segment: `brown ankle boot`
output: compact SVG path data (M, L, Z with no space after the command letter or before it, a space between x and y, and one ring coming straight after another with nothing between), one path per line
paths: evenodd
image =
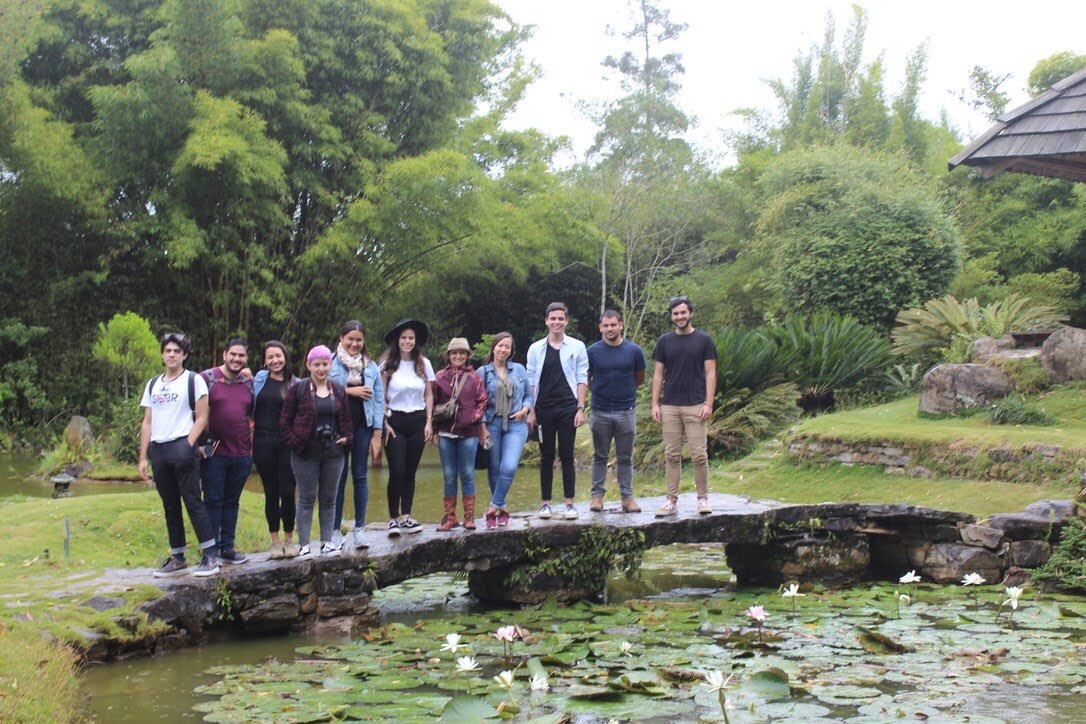
M464 514L463 527L468 530L476 530L475 515L475 496L463 496L463 502Z
M436 530L440 532L447 532L458 526L455 509L456 501L456 496L443 496L444 513L440 524Z

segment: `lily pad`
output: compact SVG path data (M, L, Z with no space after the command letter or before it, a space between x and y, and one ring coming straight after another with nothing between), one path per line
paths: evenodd
M453 724L474 724L482 720L495 719L500 716L497 710L485 701L473 696L458 696L450 700L445 706L441 714L441 721Z

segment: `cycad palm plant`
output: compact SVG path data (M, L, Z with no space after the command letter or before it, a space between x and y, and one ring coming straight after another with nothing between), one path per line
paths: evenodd
M774 365L784 374L785 379L796 384L800 390L799 406L806 412L818 412L834 408L834 392L857 383L870 376L880 374L887 368L892 358L889 341L875 329L865 326L853 318L828 311L820 311L808 316L790 317L780 324L764 326L763 335L775 345Z
M1048 305L1035 304L1027 297L1012 294L1004 299L982 307L975 298L960 301L951 295L938 299L929 300L924 306L901 311L896 318L897 327L892 332L893 352L898 355L935 356L943 360L952 348L969 346L979 338L989 336L999 338L1011 331L1028 332L1056 327L1067 318L1059 309Z

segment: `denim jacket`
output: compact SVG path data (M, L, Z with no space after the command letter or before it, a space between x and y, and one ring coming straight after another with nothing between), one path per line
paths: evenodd
M560 359L564 375L574 397L577 398L577 387L581 384L587 385L589 363L586 348L583 342L567 335L562 340L559 351ZM530 345L527 356L527 370L532 394L531 401L533 406L539 394L539 383L548 345L548 338L545 337Z
M531 404L530 386L527 371L523 364L512 362L507 362L508 374L513 383L513 395L509 412L514 413ZM488 402L484 417L484 421L489 424L495 417L495 404L497 392L498 377L493 364L488 364L479 368L477 374L483 378L488 396Z
M255 402L263 388L269 378L269 371L265 369L258 370L253 379L253 405L255 410ZM286 380L287 384L284 387L284 396L288 389L301 379L292 375L292 377Z
M374 390L371 399L363 401L363 408L366 418L367 426L376 430L383 430L384 426L385 395L383 382L377 364L372 360L368 359L363 371L363 384L369 386ZM345 389L349 373L346 367L338 358L334 358L332 362L329 379Z

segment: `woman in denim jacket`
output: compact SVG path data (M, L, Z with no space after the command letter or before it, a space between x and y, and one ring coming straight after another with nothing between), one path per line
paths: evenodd
M333 543L339 545L346 542L356 548L367 548L363 535L368 499L368 469L370 457L378 459L382 451L382 432L384 425L384 385L376 363L367 353L364 324L357 320L351 320L344 324L339 333L339 340L328 379L346 390L354 427L352 441L347 450L347 458L339 483L335 509ZM339 530L342 522L348 466L353 477L354 531L349 538L354 540L344 541Z
M484 416L490 449L488 481L492 494L491 503L485 515L486 528L508 525L509 514L506 508L506 497L513 481L529 431L526 419L531 405L530 386L527 371L524 365L510 361L515 351L513 336L507 332L501 332L492 337L490 350L477 374L483 379L488 397L487 409Z

